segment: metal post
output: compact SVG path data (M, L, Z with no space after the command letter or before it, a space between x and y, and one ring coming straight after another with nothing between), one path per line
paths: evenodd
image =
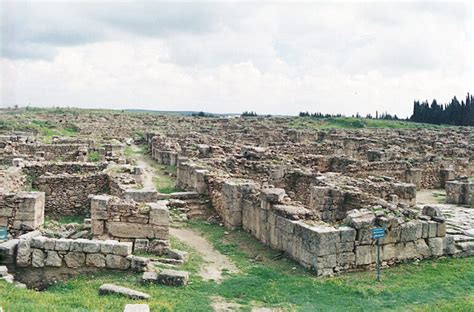
M377 256L377 280L380 281L380 238L377 238L377 247L378 251Z

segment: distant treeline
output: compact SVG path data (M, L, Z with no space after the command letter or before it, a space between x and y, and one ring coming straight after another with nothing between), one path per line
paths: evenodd
M422 102L416 101L414 103L413 114L410 118L410 121L435 124L444 124L464 126L474 126L474 97L468 93L465 100L460 101L455 97L447 104L438 104L436 100L432 101L431 105L426 101Z
M318 113L300 112L298 117L309 117L318 119L333 118L338 118L347 117L347 116L340 114L326 114ZM368 114L364 117L362 116L358 113L350 117L357 118L375 119L386 120L401 120L396 116L398 115L391 115L387 113L383 113L379 115L377 111L375 117L370 114Z
M379 114L377 111L374 117L370 113L364 117L358 114L350 116L356 118L361 118L383 120L401 120L433 124L442 124L462 126L474 126L474 96L468 93L465 100L459 101L455 96L450 103L444 104L438 104L435 98L430 105L427 100L423 102L415 101L414 103L413 114L410 118L400 119L397 115L393 115L386 113ZM309 117L317 119L336 118L347 117L346 115L338 114L331 114L300 112L299 117Z

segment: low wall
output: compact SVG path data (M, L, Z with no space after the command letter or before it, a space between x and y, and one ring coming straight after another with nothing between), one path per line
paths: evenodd
M82 175L78 174L71 175L66 173L65 174L49 175L44 175L37 178L33 183L33 187L45 193L46 194L45 213L55 215L84 215L88 213L89 207L89 195L96 194L107 193L109 188L109 182L108 175L104 173Z
M36 229L43 225L44 219L45 193L41 192L21 192L19 193L8 193L0 194L0 226L6 226L9 233L13 234L15 236L24 232L31 231Z
M104 162L100 163L69 162L27 162L23 168L23 170L27 175L31 177L32 181L36 180L39 177L47 173L54 174L60 174L64 173L73 174L79 173L83 174L88 173L94 173L99 172L103 170L107 167L107 163Z
M77 157L81 155L82 151L88 150L88 144L18 144L15 148L16 151L20 153L31 157L41 155L47 160L56 160L60 159L64 161L75 161Z
M103 195L91 196L91 210L92 232L94 238L107 239L117 239L121 241L129 241L133 243L133 249L136 251L145 251L160 254L164 253L169 247L169 211L167 205L168 201L158 201L154 203L135 203L137 202L121 199L113 196Z

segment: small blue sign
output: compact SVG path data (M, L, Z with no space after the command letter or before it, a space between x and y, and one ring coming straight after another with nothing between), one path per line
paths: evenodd
M373 228L372 231L372 238L375 239L380 238L384 238L385 230L384 228Z
M0 240L6 240L7 238L7 228L2 226L1 228L0 226Z

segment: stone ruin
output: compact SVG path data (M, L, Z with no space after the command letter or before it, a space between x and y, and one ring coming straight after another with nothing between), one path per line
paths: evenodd
M407 260L453 256L468 256L474 253L474 239L468 237L466 241L455 241L456 235L447 234L446 219L437 207L417 207L417 190L446 188L448 202L472 206L472 182L460 182L463 178L469 176L474 155L474 147L465 140L471 130L464 128L451 128L440 130L416 129L392 130L388 129L364 130L304 130L270 127L256 119L252 125L241 120L217 118L194 122L191 133L186 126L176 126L161 132L146 134L152 158L162 165L177 166L177 185L185 190L194 191L209 197L223 224L230 229L241 228L250 233L261 242L285 253L302 265L315 271L317 275L330 275L338 272L369 269L377 260L375 240L371 239L371 228L384 227L386 237L381 240L381 258L384 266Z
M143 271L154 270L150 258L133 254L151 253L166 262L183 262L185 253L171 249L169 242L169 201L156 191L142 188L143 168L127 163L123 154L124 144L115 141L98 143L91 140L72 140L56 138L51 144L39 143L27 138L3 136L0 151L1 174L0 205L0 225L8 230L8 240L0 244L0 265L6 265L10 272L14 272L16 280L36 288L42 288L63 277L105 269ZM54 230L44 227L46 217L51 219L77 215L85 217L85 224L80 227L72 223ZM97 152L101 159L96 162L88 162L87 154Z

